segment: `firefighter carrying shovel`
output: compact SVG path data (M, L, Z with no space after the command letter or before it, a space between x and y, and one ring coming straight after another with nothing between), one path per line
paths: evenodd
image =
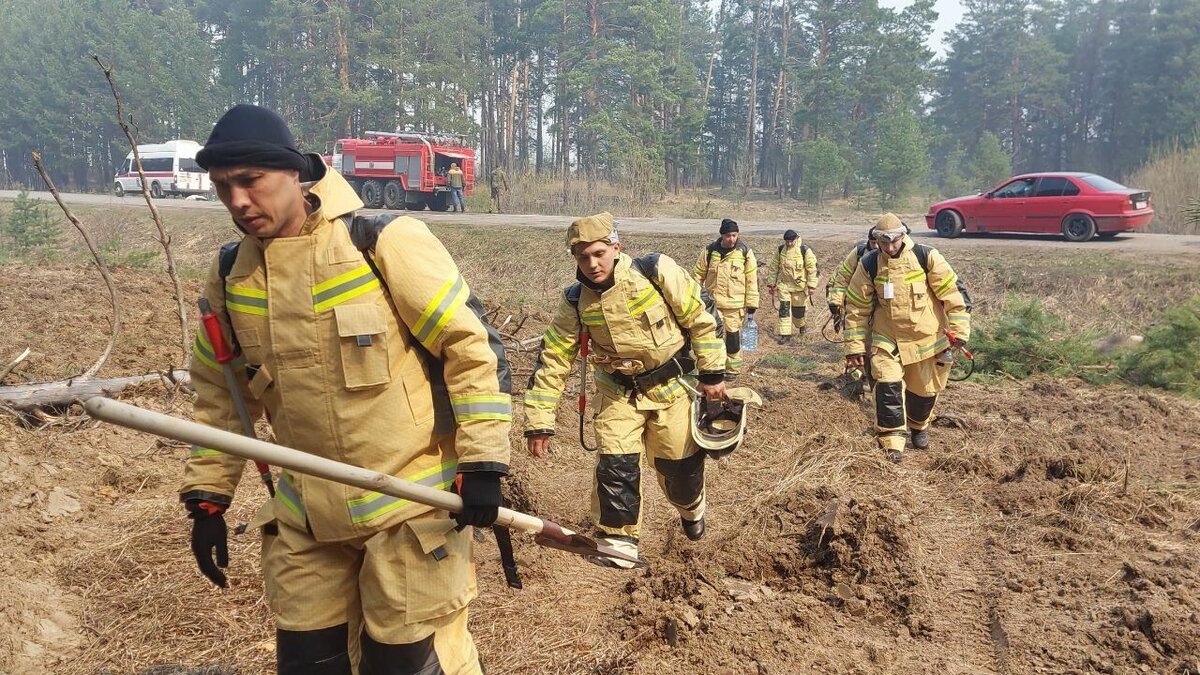
M262 570L275 621L278 673L350 675L350 643L360 637L362 673L480 673L478 656L467 627L467 605L477 593L469 533L454 525L491 526L501 503L501 479L508 471L511 411L509 366L498 338L479 317L480 307L448 253L422 222L403 216L383 226L369 252L359 248L350 233L353 213L363 205L350 186L317 155L297 152L285 121L265 108L240 104L223 115L197 158L244 237L216 260L204 290L229 344L239 347L235 382L253 420L265 412L279 442L308 454L354 465L438 490L457 484L463 507L458 515L379 491L289 471L281 472L275 494L253 523L263 529ZM192 546L202 572L217 585L226 586L227 536L223 514L232 501L246 460L211 448L194 445L179 494L193 521ZM228 431L244 430L220 364L203 327L196 338L191 368L197 422Z

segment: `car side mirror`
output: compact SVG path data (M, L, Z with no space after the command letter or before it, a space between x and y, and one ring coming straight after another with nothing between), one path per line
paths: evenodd
M992 192L989 192L985 193L981 193L984 198L987 199L992 199L994 195L993 194Z

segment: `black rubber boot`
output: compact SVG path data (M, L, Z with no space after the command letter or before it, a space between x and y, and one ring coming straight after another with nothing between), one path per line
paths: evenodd
M703 517L698 520L692 521L680 518L683 530L688 539L692 541L696 541L702 538L706 531L706 524Z
M351 675L351 664L348 652L348 624L343 624L333 627L309 631L292 631L276 629L277 671L279 675Z
M912 429L911 431L911 446L915 449L920 450L924 450L928 449L930 443L929 430L927 429L920 430Z

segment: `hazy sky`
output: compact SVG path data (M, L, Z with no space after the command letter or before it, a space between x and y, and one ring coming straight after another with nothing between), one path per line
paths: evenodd
M963 8L959 0L936 0L935 7L938 17L934 24L934 30L927 43L936 52L940 55L945 53L945 48L942 43L944 35L957 24L963 14ZM879 0L881 6L900 8L911 4L911 0Z

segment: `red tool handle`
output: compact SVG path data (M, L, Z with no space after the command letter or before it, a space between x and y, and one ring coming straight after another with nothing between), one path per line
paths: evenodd
M202 314L200 318L217 362L222 365L231 363L234 357L233 353L229 348L224 339L217 316L210 311L206 314Z
M224 339L218 318L207 299L202 297L199 301L200 317L216 361L220 364L225 375L236 408L243 425L244 436L255 437L253 422L249 418L247 409L234 375L232 365L234 354ZM270 466L264 462L255 461L255 467L272 498L275 493Z
M957 348L969 359L973 358L973 354L964 347L965 343L951 332L949 329L943 330L950 343L952 348Z

